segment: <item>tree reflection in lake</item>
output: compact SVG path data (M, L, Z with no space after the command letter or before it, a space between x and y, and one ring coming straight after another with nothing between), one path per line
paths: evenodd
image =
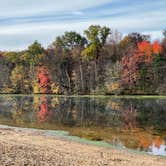
M52 111L50 111L50 103L48 98L44 96L40 98L41 101L39 107L39 111L37 113L37 119L41 122L49 121L51 119Z
M110 98L69 97L38 96L0 96L0 123L13 126L36 128L58 130L65 130L69 131L71 135L75 135L93 140L104 140L116 146L122 146L127 148L150 152L154 154L166 155L165 147L166 143L166 99L142 99Z

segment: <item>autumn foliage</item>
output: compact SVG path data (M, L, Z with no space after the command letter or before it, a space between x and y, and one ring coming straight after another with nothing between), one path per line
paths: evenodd
M161 45L156 41L155 42L151 44L151 43L147 41L145 41L138 43L137 48L138 49L132 50L130 51L130 55L126 55L122 58L121 63L122 68L121 69L121 81L123 86L127 86L130 90L131 88L136 86L137 80L138 80L141 67L142 66L146 64L151 64L156 55L156 54L160 54L162 49Z
M51 93L51 89L50 76L48 69L46 66L39 66L37 69L37 77L39 82L39 86L41 91L41 93Z
M84 36L76 32L66 32L62 35L58 36L46 50L41 44L36 41L25 50L23 51L10 51L0 52L0 93L18 93L27 94L34 93L73 94L83 94L87 95L92 94L139 94L137 90L143 94L166 94L166 74L165 76L166 68L166 41L165 30L163 41L160 42L156 41L152 43L149 35L140 34L136 32L130 33L122 39L120 32L111 30L109 27L93 25L84 31ZM145 90L149 87L148 91Z
M138 48L139 52L143 53L145 57L145 62L152 62L152 58L154 57L151 57L155 54L160 54L162 50L162 48L158 41L155 41L155 42L151 44L150 42L144 41L139 43L138 44Z
M37 113L37 117L40 122L44 122L48 120L49 120L49 119L51 115L51 113L49 109L49 103L47 98L45 97L41 97L41 103L39 107L39 112Z
M138 78L139 69L139 65L142 61L142 57L143 57L141 53L137 51L134 51L132 55L131 56L127 56L127 55L123 57L121 63L122 63L121 66L122 66L121 71L121 79L122 85L130 85L128 86L132 87L136 85L136 82Z
M151 62L152 60L152 53L153 49L152 51L152 46L149 42L145 41L138 43L138 51L143 54L141 55L144 55L145 59L144 58L145 62Z
M153 53L156 54L160 54L162 50L162 46L158 43L160 42L155 41L152 45Z

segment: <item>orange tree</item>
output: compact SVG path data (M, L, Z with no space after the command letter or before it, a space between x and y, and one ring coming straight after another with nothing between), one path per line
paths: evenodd
M161 54L161 50L162 50L161 46L158 42L154 42L153 44L147 41L142 41L137 44L137 48L130 50L130 53L127 54L122 58L121 63L122 66L121 71L121 83L123 88L127 90L127 93L143 93L146 91L149 93L153 93L153 92L155 88L153 84L153 78L157 79L154 73L153 67L157 68L156 69L160 68L163 62L163 57Z

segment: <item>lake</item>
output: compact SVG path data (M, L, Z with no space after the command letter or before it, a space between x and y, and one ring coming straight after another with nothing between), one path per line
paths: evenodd
M130 97L132 98L116 97L70 97L39 95L32 96L2 95L0 98L0 124L18 127L42 129L47 130L61 130L68 131L73 136L78 136L89 140L100 141L104 141L114 146L149 153L155 155L159 155L166 156L166 98L138 98Z

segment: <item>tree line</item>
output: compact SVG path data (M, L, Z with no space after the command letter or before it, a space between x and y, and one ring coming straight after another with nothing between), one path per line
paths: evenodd
M151 42L150 36L138 33L137 32L131 33L122 38L121 33L116 30L111 30L109 27L96 25L91 25L82 35L74 31L66 32L62 35L57 37L53 43L46 49L37 41L30 45L26 50L20 51L8 51L0 52L0 93L30 94L34 93L59 94L137 94L166 94L166 30L163 30L163 38L161 42L157 41Z

